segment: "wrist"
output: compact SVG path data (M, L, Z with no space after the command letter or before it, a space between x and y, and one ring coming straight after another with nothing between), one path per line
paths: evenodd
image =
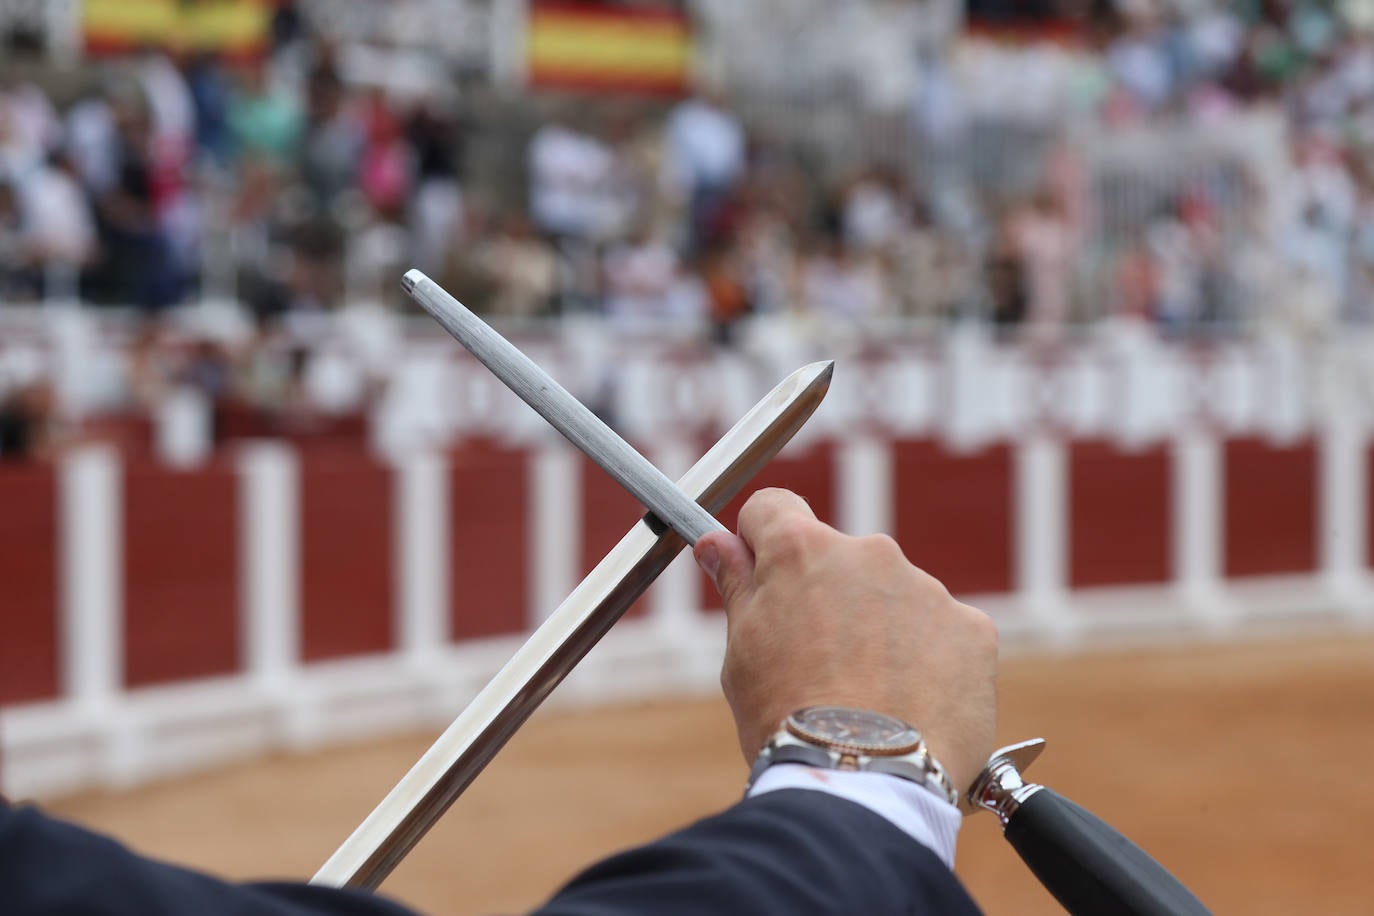
M939 762L931 754L918 730L902 720L866 709L835 706L813 706L797 710L786 717L768 739L754 762L746 792L772 766L785 763L798 763L822 769L881 773L916 783L953 805L959 806L960 791Z

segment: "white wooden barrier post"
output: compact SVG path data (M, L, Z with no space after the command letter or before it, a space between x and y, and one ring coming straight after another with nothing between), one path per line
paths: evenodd
M836 484L837 525L843 532L858 536L876 533L893 534L894 469L890 442L865 433L847 441L837 451Z
M1034 430L1015 447L1015 503L1016 587L1028 617L1049 641L1058 642L1073 639L1075 626L1070 611L1067 592L1067 461L1065 444L1047 431Z
M689 639L698 623L699 611L703 605L701 582L689 548L664 570L649 591L652 619L668 639ZM651 457L659 468L671 479L675 480L688 471L697 458L686 444L676 439L662 441Z
M541 442L530 461L529 497L531 502L529 534L529 567L532 578L531 598L533 605L526 613L529 630L537 627L564 599L580 578L578 566L581 554L582 494L579 453L560 438L548 437Z
M1175 440L1173 458L1174 478L1172 516L1173 570L1174 578L1191 613L1210 628L1220 629L1232 622L1234 615L1222 590L1222 553L1224 546L1222 526L1222 459L1220 445L1214 433L1200 428L1186 428Z
M1319 441L1320 519L1319 527L1321 570L1327 592L1338 608L1357 617L1374 617L1374 598L1365 568L1367 545L1368 484L1365 457L1366 439L1358 416L1354 412L1341 410L1337 403L1325 420Z
M398 570L396 606L400 609L396 642L410 664L422 672L436 670L449 638L450 552L450 492L447 462L439 455L429 452L420 452L403 459L396 468L394 475L394 568Z
M120 462L112 449L90 445L71 452L62 463L59 474L60 524L61 692L96 722L105 719L123 690L122 567L122 512Z
M299 589L299 465L293 450L279 443L262 442L245 446L238 459L241 484L239 492L242 619L247 622L243 633L246 667L250 677L262 692L272 696L288 691L300 660L299 637L300 606Z

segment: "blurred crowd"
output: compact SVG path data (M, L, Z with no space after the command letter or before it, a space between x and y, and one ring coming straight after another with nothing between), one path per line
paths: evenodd
M130 365L189 378L215 402L253 389L266 353L275 405L290 404L310 351L297 332L312 317L392 288L401 269L418 265L479 311L514 321L590 313L629 333L684 326L728 344L742 317L784 314L797 325L882 327L884 319L975 320L1052 337L1079 321L1126 315L1175 333L1231 332L1275 311L1311 330L1374 316L1374 0L1065 0L1041 4L1062 26L1050 40L1070 45L1079 66L1049 143L1035 158L1034 179L1007 195L976 188L952 203L959 161L980 152L967 115L981 98L1028 110L1045 79L1028 68L1045 58L1008 55L960 81L947 56L932 57L908 118L911 162L826 167L800 147L747 123L722 87L707 85L675 101L568 100L548 105L501 155L519 177L513 192L476 182L469 149L486 124L445 80L399 88L384 77L363 81L291 2L278 7L267 54L241 62L153 49L88 65L80 91L59 94L8 72L0 83L0 303L53 300L131 307L149 316L207 295L240 301L255 318L254 346L242 351L195 339L161 349L157 323L139 332ZM1086 174L1072 127L1086 121L1109 135L1163 127L1224 132L1237 113L1277 111L1286 125L1281 180L1265 183L1246 168L1204 170L1154 187L1142 209L1105 213L1110 188ZM1171 164L1149 161L1123 180L1146 187ZM980 3L973 10L996 19L1000 4Z
M1170 333L1228 333L1270 321L1307 333L1327 334L1344 323L1374 320L1374 10L1374 3L1291 0L1048 0L1031 4L984 0L970 5L975 31L990 30L994 37L966 55L946 125L973 110L984 117L1065 125L1039 175L1040 185L986 210L998 220L985 261L995 313L1026 313L1032 321L1124 315L1141 316ZM1033 51L1006 51L1005 27L1028 29L1044 38ZM1257 118L1277 126L1271 133L1254 131Z
M1218 277L1246 258L1219 220L1239 210L1225 195L1254 195L1255 188L1177 187L1118 252L1114 301L1084 303L1075 279L1084 242L1100 220L1074 185L1071 149L1048 157L1039 183L1011 201L984 195L957 217L939 206L917 166L820 170L795 149L749 130L721 92L702 91L674 105L557 107L507 155L525 161L523 184L514 198L471 186L464 152L474 125L454 91L405 92L344 79L337 48L312 38L309 23L295 12L274 23L271 51L263 59L228 64L212 55L169 56L158 49L99 66L85 91L56 107L39 84L9 79L0 89L0 295L7 301L77 294L84 300L160 310L214 284L264 316L332 307L357 290L352 280L411 263L453 283L478 309L519 318L596 311L627 327L679 319L711 322L725 333L739 315L780 311L836 319L977 314L1011 326L1029 320L1042 326L1115 312L1140 312L1169 326L1237 318ZM1077 90L1090 114L1113 130L1160 121L1218 124L1238 109L1276 105L1288 115L1292 173L1275 203L1286 217L1261 227L1248 215L1237 222L1303 276L1306 308L1335 313L1360 310L1374 263L1374 199L1368 162L1374 124L1374 2L1121 0L1050 4L1076 21L1075 40L1093 49L1096 82ZM912 138L940 130L940 110L957 110L959 87L918 94ZM1011 98L1019 74L1009 66L995 72L1001 95Z

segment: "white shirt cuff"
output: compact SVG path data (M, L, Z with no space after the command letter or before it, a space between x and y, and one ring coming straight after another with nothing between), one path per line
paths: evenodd
M796 764L770 766L758 779L749 792L749 797L782 789L804 789L825 792L854 802L881 816L915 840L933 851L949 868L953 869L957 834L963 818L958 809L929 790L911 781L887 774L815 768Z

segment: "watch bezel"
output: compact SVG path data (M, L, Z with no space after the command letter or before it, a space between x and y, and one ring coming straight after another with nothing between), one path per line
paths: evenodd
M873 757L896 757L912 754L923 748L923 740L919 731L901 719L871 710L837 706L811 706L794 711L784 721L784 729L797 739L845 754ZM895 744L896 739L882 743L848 740L825 734L807 725L805 717L818 713L859 715L868 718L875 717L886 720L904 731L898 738L907 739Z

